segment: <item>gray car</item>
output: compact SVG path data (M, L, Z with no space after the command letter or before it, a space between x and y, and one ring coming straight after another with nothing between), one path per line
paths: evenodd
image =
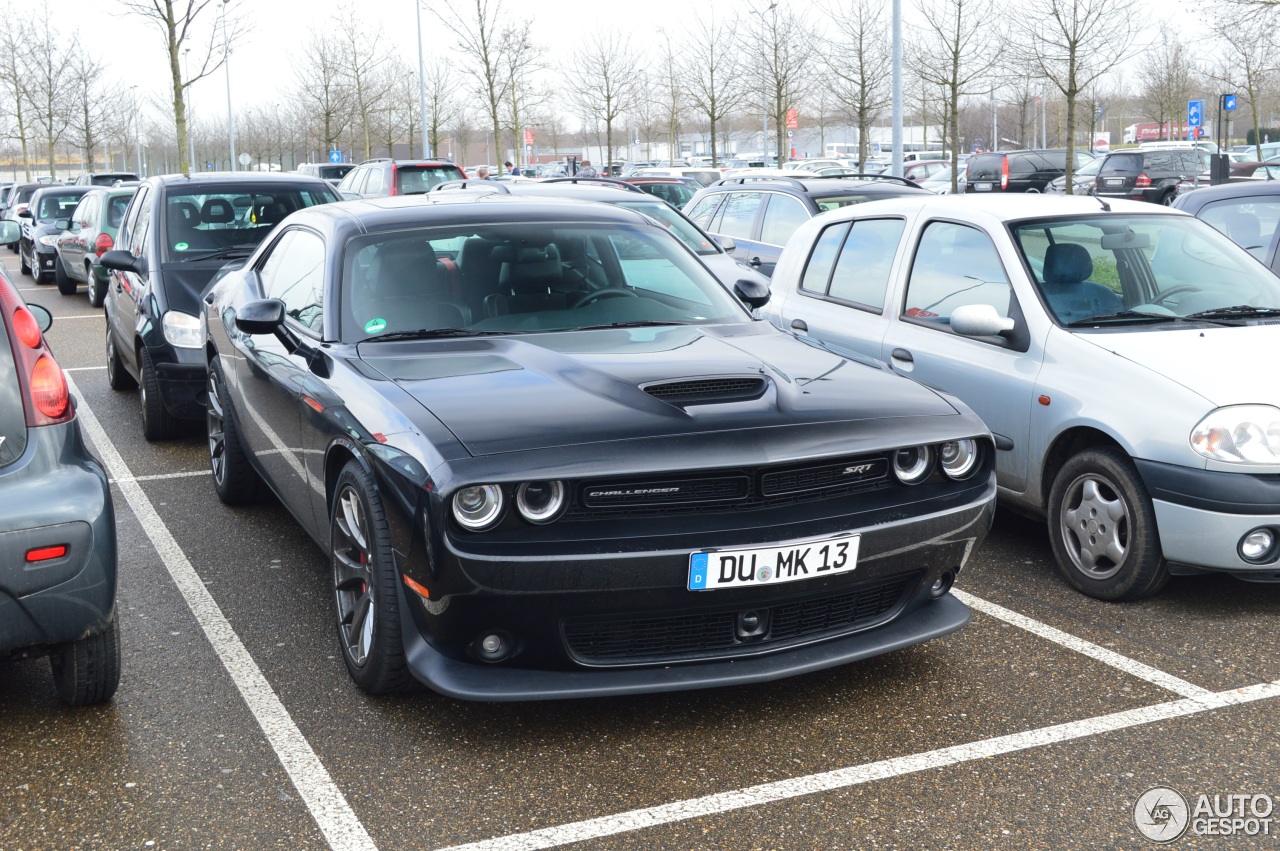
M973 195L894 199L841 210L803 224L785 250L772 279L772 299L762 311L779 326L882 361L896 371L960 398L979 413L996 436L1001 501L1020 513L1046 517L1051 546L1063 575L1077 590L1102 599L1135 599L1157 592L1171 575L1220 571L1251 581L1280 582L1280 392L1268 377L1280 342L1280 280L1242 248L1200 220L1154 205L1122 200Z

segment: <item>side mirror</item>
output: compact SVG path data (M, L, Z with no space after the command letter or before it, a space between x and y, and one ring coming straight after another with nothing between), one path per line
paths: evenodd
M957 307L950 316L950 327L954 332L963 336L974 337L998 336L1003 333L1013 330L1016 324L1014 319L1001 316L992 305L985 304L973 304Z
M237 311L235 323L238 330L248 335L265 334L273 334L283 326L285 311L284 303L278 299L265 299L245 303Z
M30 209L25 209L16 213L17 217L29 219L33 219L34 217Z
M714 235L713 239L724 251L729 252L736 250L736 242L732 237L720 235Z
M758 309L767 304L770 298L769 284L756 280L748 279L741 279L734 284L734 294L741 300L753 309Z
M340 190L339 193L344 201L355 200L361 200L362 196L360 194L344 190Z
M140 257L136 257L127 250L118 249L109 251L101 255L99 262L106 268L117 271L130 272L143 276L146 272L146 262Z
M42 333L47 332L51 327L53 323L53 318L51 313L41 305L28 303L26 306L28 310L36 320L39 328Z
M67 219L59 219L54 222L54 228L60 231L67 231L71 229L72 225L71 221Z
M9 245L17 244L21 237L21 225L16 221L9 219L4 220L0 220L0 244Z

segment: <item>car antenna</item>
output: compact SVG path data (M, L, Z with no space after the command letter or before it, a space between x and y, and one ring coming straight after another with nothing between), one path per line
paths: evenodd
M1096 194L1096 187L1091 187L1088 194L1095 198L1099 203L1104 211L1111 212L1111 206L1101 197Z

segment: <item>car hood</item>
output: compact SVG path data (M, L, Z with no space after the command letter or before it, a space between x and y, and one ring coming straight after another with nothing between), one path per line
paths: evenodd
M1076 337L1098 346L1184 387L1201 396L1216 406L1240 404L1280 404L1280 392L1273 381L1263 380L1264 367L1273 361L1280 342L1280 325L1254 325L1234 327L1211 327L1193 325L1149 327L1131 332L1076 333Z
M360 359L402 388L446 425L473 456L601 442L817 423L873 420L956 417L958 410L934 392L871 363L856 361L758 322L735 325L625 329L399 343L362 343L358 348ZM701 404L658 398L643 388L654 383L729 377L764 380L764 391L755 399Z

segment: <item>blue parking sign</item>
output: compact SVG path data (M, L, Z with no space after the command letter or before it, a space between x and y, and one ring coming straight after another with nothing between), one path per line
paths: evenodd
M339 150L331 150L329 153L329 161L332 163L342 163L342 152Z
M1237 96L1233 94L1223 95L1223 111L1235 111L1237 108Z
M1192 100L1188 102L1188 109L1187 114L1188 118L1187 123L1189 127L1198 127L1202 126L1203 104L1203 100Z

